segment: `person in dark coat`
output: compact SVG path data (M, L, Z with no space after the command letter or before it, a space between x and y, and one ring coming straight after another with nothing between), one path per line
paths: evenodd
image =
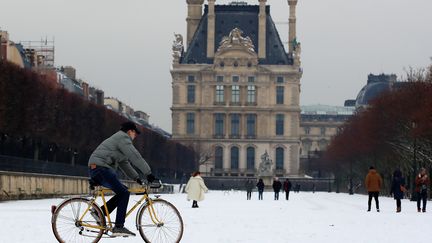
M284 181L283 187L285 192L286 200L289 200L289 193L292 187L292 184L288 178Z
M265 186L262 179L259 179L258 183L256 185L258 189L258 200L263 200L263 196L264 186Z
M247 194L247 200L250 200L251 198L252 191L254 187L254 182L252 180L248 179L245 184L245 186Z
M274 200L278 200L279 198L279 193L282 187L282 183L279 181L278 177L275 177L272 185L274 192Z
M427 192L428 185L430 184L430 181L425 168L421 168L419 173L416 177L415 182L416 186L415 190L417 194L417 206L418 212L426 212ZM420 201L422 201L422 208L420 208Z
M396 202L397 209L396 210L397 213L401 212L401 198L402 200L404 196L405 186L405 180L400 170L398 169L396 169L393 174L393 176L391 190L390 194L393 195Z

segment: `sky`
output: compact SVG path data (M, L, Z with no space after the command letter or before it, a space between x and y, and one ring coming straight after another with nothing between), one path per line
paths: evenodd
M273 200L273 192L265 192L261 201L257 201L257 192L252 192L252 200L246 202L246 193L242 191L209 191L205 196L205 201L198 202L199 208L191 208L192 201L186 201L186 194L164 194L160 197L167 200L176 206L182 216L184 224L184 232L181 242L190 243L288 243L292 242L301 243L319 242L324 243L362 243L371 242L388 243L411 242L428 242L432 216L429 203L427 213L417 213L416 202L412 202L407 199L402 199L402 213L396 213L396 203L393 198L385 197L380 197L380 212L375 212L375 202L372 203L372 212L366 212L368 196L354 194L318 192L314 194L310 192L290 193L288 202L284 199L285 194L281 193L279 201ZM0 213L3 224L0 228L0 241L13 243L24 242L41 243L56 242L51 227L51 205L57 205L64 199L45 199L41 200L28 200L0 202ZM135 212L130 218L126 218L126 227L138 235L134 237L109 239L103 239L99 242L117 242L134 243L143 242L135 227ZM138 200L138 196L132 195L129 204Z
M46 39L55 39L55 60L57 66L74 66L77 71L77 77L87 81L92 85L105 91L105 97L116 97L136 110L143 110L151 116L149 122L171 132L171 112L172 96L170 68L172 63L171 48L174 38L174 33L180 33L186 39L186 21L187 9L186 0L126 0L120 1L106 0L0 0L0 29L8 31L13 42ZM297 40L302 43L302 65L304 72L301 82L301 105L321 104L342 106L345 99L354 99L360 90L366 83L368 74L394 73L400 78L408 67L421 68L430 64L432 55L432 31L430 31L432 0L299 0L297 7ZM271 15L277 26L281 39L286 42L288 34L288 26L289 8L286 0L268 0L267 4L271 6ZM216 4L227 4L229 0L216 0ZM246 0L250 4L258 4L258 0Z

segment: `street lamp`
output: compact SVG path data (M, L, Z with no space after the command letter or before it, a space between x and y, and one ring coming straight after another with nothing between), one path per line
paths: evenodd
M413 135L413 169L413 173L412 188L411 201L415 201L417 200L417 196L415 192L415 181L417 169L416 154L416 137L417 136ZM416 127L417 127L417 125L415 121L414 121L411 123L413 131Z
M352 179L353 175L352 166L352 161L350 161L350 171L349 186L349 195L353 195L354 194L353 191L353 179L352 181L353 177Z

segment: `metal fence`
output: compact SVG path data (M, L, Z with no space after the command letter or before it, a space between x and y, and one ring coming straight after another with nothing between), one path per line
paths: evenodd
M5 171L23 172L34 173L49 174L58 175L77 176L81 176L88 177L88 167L80 165L73 165L57 162L42 161L29 159L6 156L0 155L0 170Z

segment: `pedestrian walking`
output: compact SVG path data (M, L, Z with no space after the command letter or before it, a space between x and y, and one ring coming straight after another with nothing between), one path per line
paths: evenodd
M259 179L258 184L257 182L256 186L258 189L258 200L263 200L263 193L265 185L264 184L262 179Z
M193 208L198 208L198 206L197 202L200 201L204 200L204 193L208 191L208 189L205 184L203 179L200 175L199 171L193 173L186 186L185 189L188 195L187 198L189 200L193 200L192 207Z
M285 194L286 200L289 200L289 194L292 187L292 184L288 178L284 181L284 182L283 186Z
M378 200L380 190L382 185L382 181L381 177L374 167L370 165L369 171L365 179L365 185L368 192L369 197L368 200L368 213L371 209L371 204L372 198L374 198L377 212L379 212L380 211L379 206L379 198Z
M415 190L417 194L417 208L418 212L426 212L427 193L428 185L430 184L430 180L426 172L426 168L421 168L419 173L416 177L415 182L416 186ZM422 200L422 208L420 208L420 203Z
M403 199L404 193L405 192L406 192L405 184L405 180L400 170L398 169L396 169L393 174L392 184L391 186L391 190L390 194L394 196L394 198L396 201L396 211L397 213L401 212L401 199Z
M248 179L245 184L245 186L247 194L247 200L251 200L252 191L254 187L255 186L253 181L250 179Z
M275 177L272 185L274 192L274 200L278 200L279 198L279 194L282 187L282 183L280 182L278 177Z

